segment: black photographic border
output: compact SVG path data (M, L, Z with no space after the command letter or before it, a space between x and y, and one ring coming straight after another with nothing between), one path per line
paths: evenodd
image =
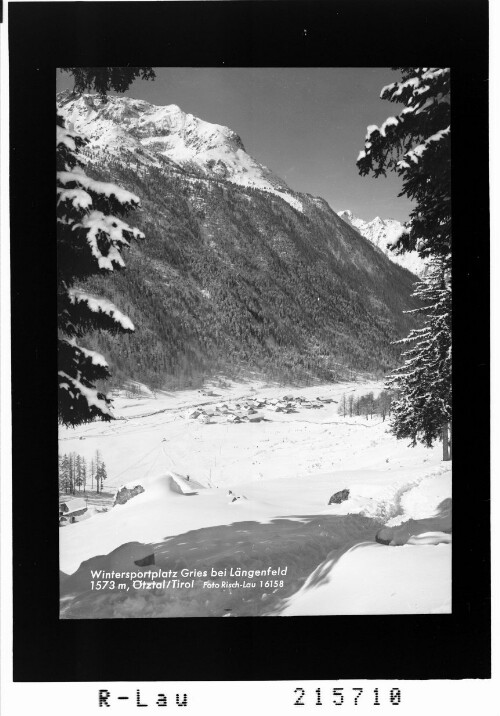
M330 679L439 679L490 678L489 323L488 50L488 3L484 0L334 0L328 3L305 0L293 2L25 2L9 4L10 102L13 496L14 680L29 682ZM454 277L454 470L453 613L449 615L336 617L59 620L58 525L52 514L57 492L56 315L54 177L54 100L57 66L118 66L127 64L157 66L339 67L450 66L452 70Z

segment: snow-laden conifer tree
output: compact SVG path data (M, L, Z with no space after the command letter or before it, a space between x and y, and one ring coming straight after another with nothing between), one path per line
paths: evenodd
M449 433L452 415L451 406L451 273L443 267L443 262L438 259L431 263L427 274L417 285L414 295L422 302L422 306L414 310L425 316L424 325L412 331L401 343L407 346L407 350L403 353L404 365L395 370L388 382L389 387L398 388L399 396L393 403L392 429L397 438L410 438L414 446L418 440L430 447L436 439L443 438L443 460L451 458L451 437Z
M84 138L65 126L62 118L58 115L56 128L57 182L58 340L58 381L59 419L61 423L75 425L98 418L108 420L112 418L109 406L110 400L95 388L95 381L109 377L108 366L103 356L80 345L77 340L89 329L100 328L115 332L129 332L135 330L132 322L109 301L90 294L80 288L75 287L75 283L95 273L112 271L125 266L121 251L134 239L144 238L138 229L129 226L122 218L129 210L139 206L139 197L113 184L97 181L86 175L77 155L86 142Z
M398 237L392 247L396 254L415 249L422 258L433 256L448 257L451 251L451 202L450 179L451 164L450 149L450 68L401 68L402 81L389 84L381 90L381 98L406 105L398 115L389 117L380 127L374 125L368 126L364 149L358 155L357 165L362 176L372 172L375 177L386 175L387 170L394 171L402 178L402 190L400 195L406 195L414 204L407 230Z
M424 326L411 332L405 342L409 347L405 355L405 364L393 373L389 385L399 391L392 418L392 430L398 438L410 438L415 445L417 439L430 446L437 437L443 438L443 459L449 459L448 442L451 426L451 251L452 246L450 177L451 173L450 139L450 68L401 68L402 80L383 87L380 98L405 105L398 115L389 117L380 127L368 126L364 149L358 155L357 165L361 174L386 175L387 170L395 171L402 179L402 191L414 204L408 225L391 247L397 254L415 249L422 258L434 258L427 276L418 284L414 295L423 302Z
M64 67L58 68L62 71L67 72L73 77L74 83L73 94L80 94L86 91L95 91L104 99L110 91L125 92L133 81L137 79L146 80L151 80L155 79L155 73L152 67L128 67Z

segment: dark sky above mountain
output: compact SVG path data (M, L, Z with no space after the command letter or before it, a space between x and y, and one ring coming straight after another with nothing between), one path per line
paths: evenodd
M381 124L387 117L398 113L402 106L379 99L382 86L398 79L399 74L387 68L155 68L157 77L154 82L134 81L126 95L160 105L174 104L206 121L228 126L240 135L248 153L284 179L292 189L324 197L335 211L350 208L356 216L369 220L377 216L407 220L411 205L407 199L397 196L401 188L399 177L390 175L386 178L360 177L355 164L359 152L363 147L366 128L369 124ZM58 72L58 89L72 88L72 80Z

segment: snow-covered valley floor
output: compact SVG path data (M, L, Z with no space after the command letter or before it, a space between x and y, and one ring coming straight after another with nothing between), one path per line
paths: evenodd
M380 417L341 417L337 406L343 395L380 392L382 384L362 382L294 388L252 382L140 397L117 396L114 401L115 421L60 430L60 454L75 452L90 460L98 449L107 467L106 492L141 485L145 490L125 503L60 528L61 616L68 618L409 613L450 612L451 603L451 464L441 462L441 446L412 448L391 436ZM328 504L332 494L348 489L349 497L338 504ZM375 543L375 535L385 526L385 544ZM106 571L119 576L106 580ZM135 580L129 573L144 572Z

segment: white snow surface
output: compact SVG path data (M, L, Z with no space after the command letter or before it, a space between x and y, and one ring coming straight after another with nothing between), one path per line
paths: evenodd
M98 422L60 430L60 453L77 452L90 460L98 448L107 467L106 491L115 491L124 485L142 485L145 491L127 502L60 529L60 569L67 574L75 572L83 560L109 552L128 542L161 543L168 537L203 528L248 520L265 523L277 517L301 518L308 515L340 514L357 511L391 524L436 513L441 502L451 496L451 469L449 463L441 463L441 445L428 449L420 445L413 449L387 432L388 424L379 418L341 417L337 402L324 402L321 409L302 408L290 413L276 411L286 395L304 399L304 405L320 404L317 398L339 401L344 393L362 394L383 389L381 382L358 382L299 388L287 388L256 382L226 383L227 387L210 386L204 391L192 390L135 397L123 391L115 396L113 412L118 419L110 423ZM347 487L350 491L348 503L327 506L332 494ZM228 422L226 418L238 413L244 422ZM204 421L189 416L202 411ZM257 415L267 418L260 422L249 422ZM414 550L431 548L414 545Z
M388 218L383 219L378 216L370 221L367 221L354 215L349 209L337 212L340 217L376 246L392 261L405 268L418 276L424 275L426 270L426 263L418 256L417 252L410 252L400 255L396 254L387 247L393 245L395 241L401 234L404 230L403 224L396 219Z
M344 514L361 513L365 515L382 521L388 526L396 526L409 519L420 519L436 516L440 504L451 495L451 475L448 466L444 465L434 466L430 472L418 475L402 483L400 473L394 481L389 481L389 474L386 475L387 482L382 486L378 478L378 471L365 471L363 477L370 481L351 484L349 498L340 504L333 504L327 507L328 514Z
M375 543L364 543L354 546L332 565L323 564L310 576L302 588L288 600L286 606L281 612L281 616L297 616L327 614L335 615L416 614L451 613L451 545L443 542L438 544L409 544L399 547L390 547ZM320 584L314 584L319 575L321 579Z

